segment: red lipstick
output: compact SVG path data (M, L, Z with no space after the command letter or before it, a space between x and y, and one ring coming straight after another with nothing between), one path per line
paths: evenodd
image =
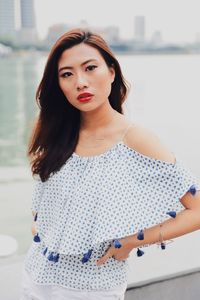
M77 98L80 102L85 102L90 101L93 96L93 94L86 92L79 94Z

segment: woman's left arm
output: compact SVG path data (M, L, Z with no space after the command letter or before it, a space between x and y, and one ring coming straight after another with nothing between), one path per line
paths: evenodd
M198 192L194 195L191 195L191 193L187 193L182 197L180 201L185 207L185 209L178 213L177 212L176 218L171 218L167 220L162 223L162 237L163 241L169 240L200 229L200 192ZM118 260L123 260L127 259L131 251L135 248L137 248L147 244L154 244L160 241L160 224L148 228L144 230L144 239L139 241L136 234L131 235L119 240L122 246L121 248L116 248L112 245L105 254L98 260L97 265L98 266L106 262L109 257L113 257Z
M98 266L107 261L109 257L113 257L118 260L123 260L127 259L131 251L135 248L137 248L147 244L153 244L159 242L161 242L160 237L162 233L162 241L169 240L200 229L200 191L196 191L195 195L190 192L185 193L183 197L180 198L180 201L185 208L181 212L177 213L175 218L171 218L161 223L145 229L144 232L144 239L140 241L137 237L137 233L131 235L119 240L122 246L121 248L115 248L114 245L109 248L104 255L97 262ZM134 145L130 143L133 141L133 136L134 132L130 133L128 138L129 147L133 146L137 151L149 156L156 157L157 159L174 161L174 158L171 152L164 146L156 136L147 130L140 127L135 133ZM137 150L137 135L139 141Z
M146 244L152 244L160 242L160 225L162 225L162 237L163 241L169 240L183 235L200 229L200 191L195 194L196 195L191 195L191 193L187 193L182 197L180 201L185 207L185 209L178 213L177 212L176 218L171 218L167 220L160 224L153 226L144 230L144 239L139 241L136 234L131 235L119 240L122 246L121 248L116 248L113 246L110 247L104 256L99 259L97 264L98 266L107 261L109 257L113 257L118 260L123 260L127 259L131 251L135 248L140 247Z
M200 191L199 191L194 195L188 192L180 200L183 205L185 209L178 213L177 212L176 218L171 218L167 220L162 223L162 234L163 240L169 240L183 235L200 229ZM130 243L130 248L132 244L132 249L143 245L148 244L155 243L160 241L160 224L159 224L146 229L144 236L144 240L138 240L136 234L131 236L127 237L127 242Z

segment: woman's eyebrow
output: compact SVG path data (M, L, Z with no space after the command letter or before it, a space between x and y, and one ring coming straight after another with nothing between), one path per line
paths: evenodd
M58 71L59 72L65 69L73 69L73 67L69 66L63 66L65 67L61 67ZM95 59L90 59L88 60L84 61L86 62L81 63L81 67L82 66L92 61L98 61Z

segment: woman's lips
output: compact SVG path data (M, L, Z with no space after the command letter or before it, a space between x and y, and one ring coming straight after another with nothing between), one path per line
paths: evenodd
M93 96L93 95L90 96L82 97L78 99L78 101L83 102L87 102L91 100Z

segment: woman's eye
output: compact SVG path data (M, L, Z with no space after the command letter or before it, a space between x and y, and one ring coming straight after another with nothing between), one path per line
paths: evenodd
M86 69L90 70L90 71L98 67L94 65L89 65L89 67L88 65Z
M73 73L69 72L64 72L66 73L61 74L61 77L68 77Z

